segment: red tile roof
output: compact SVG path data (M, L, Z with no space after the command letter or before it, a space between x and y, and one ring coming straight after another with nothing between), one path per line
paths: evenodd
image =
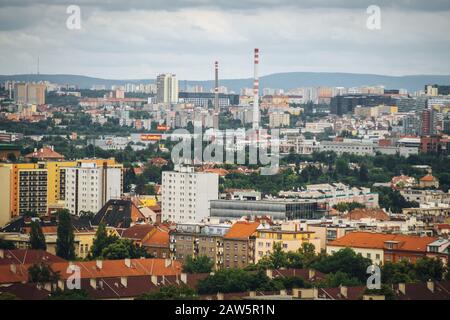
M148 239L146 239L143 243L144 246L148 246L169 247L169 231L166 227L155 227L155 229Z
M366 232L351 232L329 243L329 246L352 247L361 248L384 249L386 241L393 241L398 242L398 250L421 252L426 252L427 248L427 245L437 240L437 237L425 237L413 236L398 234L389 234Z
M154 226L149 224L138 224L124 230L121 236L124 238L126 238L134 240L139 240L141 241L153 230Z
M25 158L31 159L33 158L43 160L47 160L55 159L60 160L64 159L64 156L55 151L50 147L44 147L31 153L26 155Z
M80 267L81 278L97 278L120 277L147 276L173 276L181 274L181 262L170 260L170 265L165 266L168 259L130 259L130 268L125 263L126 260L103 260L101 269L97 267L96 261L92 261L70 262L61 262L51 263L52 271L59 272L61 280L65 280L72 275L67 272L70 264ZM0 265L0 284L24 282L28 281L28 269L30 264L26 265L13 265L14 271L11 270L11 265Z
M33 264L41 262L51 263L58 262L65 262L65 260L59 257L42 250L22 249L16 249L14 250L2 250L3 254L0 254L0 265L21 264Z
M229 239L247 239L255 233L255 232L261 223L258 222L237 221L236 223L232 225L232 226L224 237L224 238Z
M432 182L436 179L433 175L429 174L425 175L424 177L420 178L420 181L427 182Z

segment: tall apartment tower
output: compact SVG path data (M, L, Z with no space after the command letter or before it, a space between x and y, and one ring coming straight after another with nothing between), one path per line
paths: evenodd
M194 172L194 167L189 167L181 166L174 169L177 171L164 171L162 177L162 220L168 220L176 223L189 222L200 222L205 218L209 217L210 201L218 199L218 191L219 178L217 174L211 173Z
M14 99L16 103L31 104L40 105L45 104L45 98L46 86L45 84L27 83L16 83L14 87Z
M218 71L219 73L218 61L215 61L215 87L214 91L215 95L214 98L214 103L215 113L219 114L220 113L219 98L219 88Z
M64 193L65 207L73 214L79 215L82 211L86 212L88 211L97 213L108 200L113 199L120 199L123 193L122 184L123 186L122 165L108 165L104 164L79 162L76 166L72 167L61 168L61 193Z
M423 136L432 135L436 134L435 121L435 111L431 108L427 109L422 110L421 118L421 135Z
M159 74L156 79L157 93L157 102L160 103L172 104L178 102L179 87L177 78L175 74Z
M259 103L259 78L258 74L259 60L259 49L255 47L254 52L254 87L253 92L254 96L253 103L253 129L256 129L255 130L259 129L260 116Z

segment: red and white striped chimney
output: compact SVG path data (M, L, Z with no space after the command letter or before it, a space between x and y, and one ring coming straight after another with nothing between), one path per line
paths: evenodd
M218 71L219 73L218 61L215 61L215 98L214 102L215 112L218 114L220 112L219 101L219 86Z
M259 49L255 47L254 52L254 91L253 112L253 129L259 129L260 116L259 107L259 80L258 76L259 54Z

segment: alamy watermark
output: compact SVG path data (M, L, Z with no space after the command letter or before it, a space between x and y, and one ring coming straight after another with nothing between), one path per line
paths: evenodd
M76 5L69 5L66 10L66 13L69 14L69 15L66 21L66 27L70 30L80 30L81 28L81 10L80 6Z
M378 290L381 289L381 270L379 266L375 265L372 265L367 268L366 273L370 275L366 281L366 285L369 290L376 289Z
M272 129L269 134L268 130L262 129L255 130L251 129L246 130L245 128L221 130L213 129L203 133L202 126L194 125L194 134L185 129L177 129L171 135L171 141L181 141L173 147L171 154L173 164L187 164L196 165L208 163L211 164L228 164L257 165L261 166L261 175L273 175L278 173L279 165L279 129Z
M370 5L367 9L366 11L369 16L367 19L366 23L366 27L370 30L380 30L381 28L381 9L379 6L375 5Z

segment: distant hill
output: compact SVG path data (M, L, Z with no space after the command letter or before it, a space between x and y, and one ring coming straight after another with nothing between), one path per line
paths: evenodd
M423 89L426 84L450 84L450 75L422 75L400 76L387 76L370 74L336 73L296 72L289 73L277 73L260 77L260 88L281 88L287 90L303 86L333 86L352 87L366 85L383 85L389 89L398 89L402 88L412 91ZM155 79L136 79L124 80L104 79L78 75L60 74L42 74L38 75L34 74L23 74L21 75L0 75L0 81L3 82L7 80L26 81L49 81L53 83L76 85L83 89L88 89L95 85L105 85L108 89L113 85L122 85L128 83L154 83ZM244 87L252 87L253 80L250 78L245 79L220 79L220 85L225 86L230 90L237 92ZM186 86L197 85L202 85L207 91L213 87L213 80L198 81L184 80L180 80L180 90Z

